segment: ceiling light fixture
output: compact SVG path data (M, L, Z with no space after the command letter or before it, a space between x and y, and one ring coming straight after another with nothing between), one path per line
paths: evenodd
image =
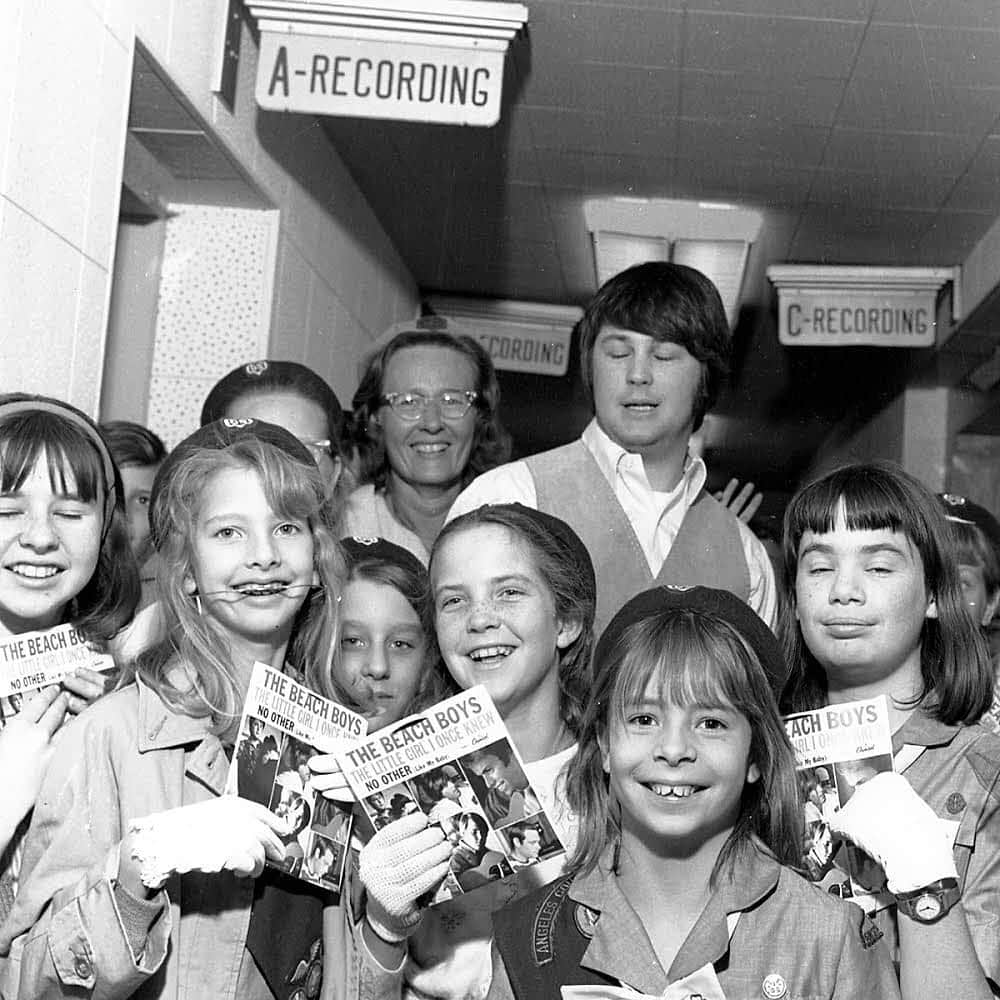
M585 221L592 237L597 285L632 265L647 261L670 261L696 268L712 280L719 290L730 324L734 326L750 246L758 237L762 223L762 213L725 204L664 199L611 198L587 200L584 204Z

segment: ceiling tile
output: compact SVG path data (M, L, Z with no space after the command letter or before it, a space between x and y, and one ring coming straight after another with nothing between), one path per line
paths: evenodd
M1000 31L1000 7L995 0L961 0L955 3L944 0L876 0L872 14L872 21L958 28L983 29Z
M610 64L677 68L679 61L683 14L658 7L648 9L565 2L532 7L528 29L532 65L547 62L566 66L567 70L581 62L600 62ZM567 53L572 53L572 60L567 60Z
M731 14L718 15L693 12L688 15L683 68L766 74L789 80L807 76L845 78L863 35L863 22L822 21L799 18L762 18Z
M705 118L727 121L748 119L763 123L820 125L833 125L845 83L839 79L806 77L789 81L747 73L720 73L686 69L680 75L680 112L684 117Z
M807 200L813 169L785 167L773 164L738 162L725 156L712 161L678 160L675 170L674 197L732 201L737 202L744 206L762 208L773 206L791 207L804 204Z
M750 122L724 124L720 123L683 119L679 122L676 149L680 158L710 161L717 157L760 162L776 162L788 166L800 167L818 165L822 157L828 129L795 125L760 125Z
M1000 87L1000 32L942 28L920 28L899 24L879 25L872 24L866 34L855 68L855 75L881 79L891 66L893 78L905 85L917 86L931 84L953 87Z
M930 133L890 133L868 132L852 129L836 128L831 132L823 163L823 167L872 172L882 174L908 169L934 174L956 177L963 173L976 151L979 142L973 137Z
M981 213L971 212L942 212L937 215L920 242L920 247L929 260L933 261L935 266L949 266L962 263L969 253L996 220L996 215L992 212Z
M933 213L874 211L857 211L848 216L839 208L813 207L802 212L798 229L790 247L790 259L800 261L910 266L922 264L928 260L927 251L921 244L921 238L935 217Z
M945 209L962 210L992 210L1000 213L1000 137L991 137L985 141L969 164L968 170L956 183L954 188L944 206Z
M543 108L527 109L537 150L549 149L570 150L609 155L626 155L656 158L669 155L675 143L675 122L659 117L632 116L567 111Z
M582 63L569 67L563 63L552 65L548 70L536 66L527 80L521 98L525 105L564 108L585 111L616 112L623 108L640 110L645 115L673 116L678 113L679 93L677 73L672 69L621 66L593 63Z
M736 13L765 17L788 16L824 20L867 20L874 0L687 0L686 5L689 12Z
M911 208L924 211L938 208L947 197L955 182L954 177L908 169L885 173L822 169L816 172L810 194L810 203L829 205L840 205L851 209L878 210L897 208Z
M1000 90L985 88L979 89L933 85L925 78L914 84L886 78L857 77L848 82L837 120L838 125L867 129L903 131L950 132L981 136L987 133L1000 114Z

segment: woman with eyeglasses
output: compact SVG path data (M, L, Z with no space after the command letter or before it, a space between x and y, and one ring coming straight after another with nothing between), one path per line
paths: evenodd
M498 411L500 391L493 365L486 350L473 338L437 330L410 329L397 334L370 358L352 402L362 484L348 499L341 532L357 537L383 537L413 552L424 564L454 499L475 476L508 460L511 439L499 421Z

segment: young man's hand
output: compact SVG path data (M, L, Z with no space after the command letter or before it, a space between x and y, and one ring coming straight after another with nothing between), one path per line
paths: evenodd
M741 521L748 524L757 512L763 500L763 494L754 490L756 485L752 482L748 482L737 492L740 482L735 478L731 478L724 489L714 494L715 499L732 512Z

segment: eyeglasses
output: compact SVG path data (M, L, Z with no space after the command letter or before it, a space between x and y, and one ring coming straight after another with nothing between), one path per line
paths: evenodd
M309 440L300 438L299 441L310 453L316 463L319 464L322 457L331 457L331 440L327 439Z
M471 390L445 390L431 397L419 393L407 392L388 393L381 397L381 403L390 406L395 414L404 421L416 421L420 419L429 404L435 403L443 420L458 420L465 416L479 397L479 392Z

